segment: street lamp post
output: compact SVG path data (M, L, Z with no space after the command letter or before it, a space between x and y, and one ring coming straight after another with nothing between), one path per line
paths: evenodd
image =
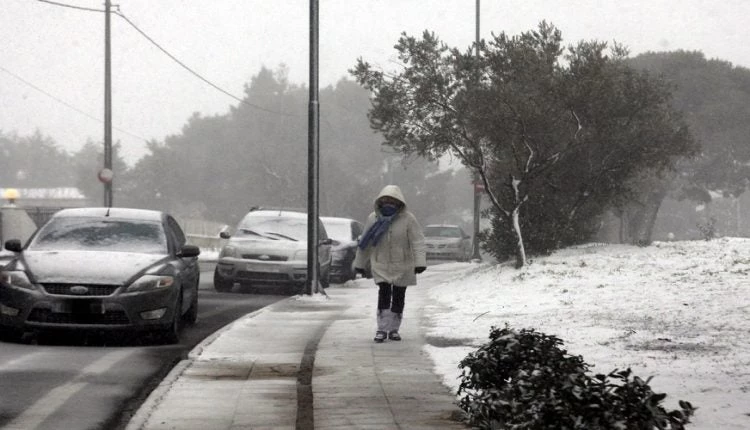
M318 70L318 25L319 17L318 0L310 0L310 23L309 42L310 46L308 132L308 205L307 278L306 293L311 294L317 291L319 280L318 255L319 228L318 224L319 206L319 129Z
M478 237L479 231L481 197L483 188L480 183L480 178L476 170L473 175L473 181L472 188L474 201L473 202L474 219L473 220L473 231L472 246L473 250L472 255L472 260L481 260ZM475 42L476 56L479 57L480 25L480 0L476 0L476 23L475 27L476 31L475 38Z
M111 52L110 15L111 4L110 0L105 0L105 54L104 105L104 168L105 176L112 171L112 119L111 96ZM104 187L104 207L111 207L113 204L112 187L112 179L111 175L107 180L102 180L102 176L100 172L100 179L103 183Z

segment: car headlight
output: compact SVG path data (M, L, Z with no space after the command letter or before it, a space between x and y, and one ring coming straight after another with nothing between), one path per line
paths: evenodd
M293 260L307 260L307 250L297 250L293 255Z
M171 287L174 283L174 277L161 275L144 275L127 287L126 291L128 292L150 290L165 288Z
M224 257L228 257L233 258L237 256L237 250L232 246L225 246L221 251L219 257L220 258Z
M35 289L33 285L30 281L27 275L24 271L11 270L7 271L0 271L0 282L12 286L31 290Z

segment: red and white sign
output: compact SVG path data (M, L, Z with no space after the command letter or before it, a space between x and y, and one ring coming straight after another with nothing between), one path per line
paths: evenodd
M100 182L105 183L111 183L113 179L114 175L114 172L110 169L106 168L102 168L98 173L97 176Z

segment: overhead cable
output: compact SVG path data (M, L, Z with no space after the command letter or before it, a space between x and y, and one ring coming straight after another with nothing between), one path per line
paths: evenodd
M97 122L103 123L102 119L95 117L57 97L44 90L18 75L10 71L1 65L0 69L4 72L28 86L67 107ZM148 143L147 139L138 135L116 127L112 128L122 133L141 140Z
M297 116L295 115L289 114L268 109L258 105L251 103L232 94L205 78L178 59L155 41L139 28L120 11L114 12L114 13L122 18L146 39L179 65L185 69L196 77L217 90L241 103L263 111L280 115L293 116Z
M37 0L37 1L63 7L75 9L88 11L95 12L99 12L103 13L106 11L102 9L97 9L84 7L73 5L47 0Z
M263 107L236 96L227 91L210 81L188 66L165 49L149 36L122 13L117 5L117 10L112 12L124 20L140 34L167 56L190 73L213 88L239 102L259 110L279 115L290 116L298 116L296 115L277 111L269 109ZM65 7L94 12L106 12L103 10L83 7L47 0L37 0L37 1L50 4L57 6Z

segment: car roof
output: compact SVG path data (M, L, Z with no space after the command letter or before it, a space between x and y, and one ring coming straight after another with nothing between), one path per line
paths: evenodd
M455 224L428 224L430 225L426 225L425 228L432 227L443 227L460 228L460 226Z
M265 217L272 216L282 216L290 218L302 218L307 219L307 213L295 211L285 210L275 210L259 209L257 210L253 210L248 213L245 217L261 216Z
M342 223L340 224L355 222L355 223L359 223L359 221L350 218L338 217L322 217L320 218L324 223L328 222L333 224L334 223Z
M147 221L161 221L164 213L160 211L153 210L112 207L114 208L98 207L85 207L83 208L73 208L63 209L57 212L53 216L54 218L61 217L103 217L108 216L114 218L137 219Z

